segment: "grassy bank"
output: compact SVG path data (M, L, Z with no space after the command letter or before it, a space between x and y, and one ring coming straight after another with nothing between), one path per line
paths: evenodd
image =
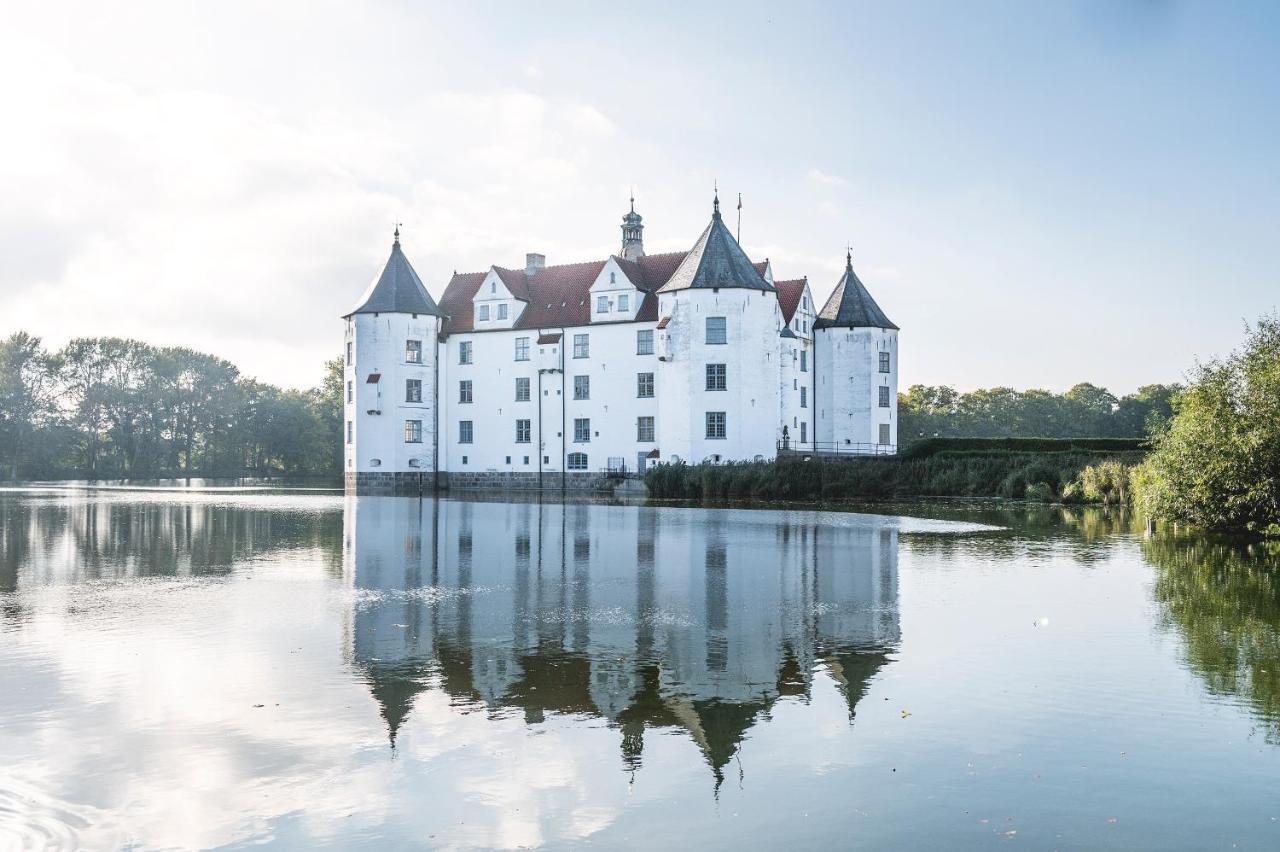
M1145 454L1139 449L1104 450L1073 447L1032 451L971 448L935 449L925 454L821 461L787 457L774 462L658 466L645 473L650 496L662 499L711 499L744 498L796 500L885 499L908 497L990 497L1077 502L1124 502L1114 493L1106 474L1140 462ZM1087 489L1084 481L1086 469L1094 471Z

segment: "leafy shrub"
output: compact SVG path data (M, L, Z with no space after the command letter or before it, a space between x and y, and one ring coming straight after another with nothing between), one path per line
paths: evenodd
M1026 487L1025 495L1025 499L1032 502L1049 503L1056 501L1053 487L1048 482L1034 482Z

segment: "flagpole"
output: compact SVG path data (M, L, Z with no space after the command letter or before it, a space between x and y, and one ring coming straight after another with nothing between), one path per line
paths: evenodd
M736 239L740 244L742 200L741 193L739 195L737 209L738 218L737 227L737 234Z

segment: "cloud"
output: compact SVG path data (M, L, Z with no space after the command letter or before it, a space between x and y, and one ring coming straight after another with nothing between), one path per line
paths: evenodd
M150 91L97 76L73 65L47 44L15 36L0 38L0 76L15 82L5 93L18 132L0 135L0 182L7 190L0 216L0 315L6 318L0 336L24 327L57 347L73 336L121 335L164 345L184 344L225 357L265 380L299 387L314 384L340 341L340 315L381 267L393 221L405 222L405 243L424 278L438 292L450 268L522 255L530 224L520 213L529 198L559 199L583 181L584 167L607 158L618 127L605 112L588 103L509 88L491 91L432 91L393 108L333 106L287 113L234 96L188 89Z
M834 187L842 187L848 185L848 180L835 175L829 174L813 166L807 173L807 178L811 181L827 186Z

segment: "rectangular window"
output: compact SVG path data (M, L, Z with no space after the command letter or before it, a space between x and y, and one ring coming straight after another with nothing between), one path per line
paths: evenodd
M589 334L575 334L573 341L573 358L589 358Z
M422 443L422 420L405 420L405 443Z
M352 403L354 400L354 382L349 380L346 383L346 399L347 403Z
M529 360L529 337L519 337L515 339L515 361L525 361Z
M459 443L468 444L473 443L473 422L469 420L459 421Z
M479 321L489 321L490 312L489 305L485 304L478 307L478 317Z
M654 417L650 416L642 416L637 419L637 442L653 443L655 439Z
M706 376L705 389L708 391L725 391L727 387L726 364L706 364Z
M422 403L422 382L418 379L406 379L406 394L405 401L408 403Z
M654 398L654 373L650 372L637 374L637 398Z
M459 402L464 404L473 402L473 384L472 380L461 380L459 383Z
M886 374L890 372L890 352L879 352L879 372Z
M807 387L800 387L800 408L807 408Z
M463 341L459 343L459 365L468 365L472 363L472 343L469 341Z
M508 307L507 303L499 303L497 306L497 320L506 320L508 317Z
M620 312L629 312L629 294L619 294L617 301L617 310Z
M353 343L349 341L346 344L346 362L349 366L353 361Z
M524 401L529 401L530 397L530 379L526 377L515 379L515 401L519 402Z
M800 433L800 439L801 443L807 443L807 422L799 423Z
M636 345L636 354L641 355L650 355L654 353L653 343L654 339L653 330L649 329L637 330Z
M727 344L726 317L707 317L705 321L705 342L710 345L723 344Z
M346 443L349 444L353 443L353 421L349 420L346 423Z
M878 388L879 396L879 407L884 408L890 407L890 389L886 386L881 386Z
M516 437L515 439L517 443L529 443L531 440L531 420L527 419L516 419Z
M800 372L807 372L807 351L802 350L800 353Z
M590 422L590 418L576 418L574 421L574 442L589 442L591 437Z
M406 340L405 351L405 360L409 363L422 363L422 341L418 340Z
M568 456L566 469L571 470L586 470L588 465L587 462L587 455L584 453L570 453Z
M608 297L604 296L599 296L597 300L597 313L607 313L609 309Z
M590 397L590 377L583 375L574 376L574 394L573 398L576 400L588 400Z
M726 412L706 412L706 439L726 439Z
M879 424L879 443L883 445L887 445L891 443L890 436L890 424Z

